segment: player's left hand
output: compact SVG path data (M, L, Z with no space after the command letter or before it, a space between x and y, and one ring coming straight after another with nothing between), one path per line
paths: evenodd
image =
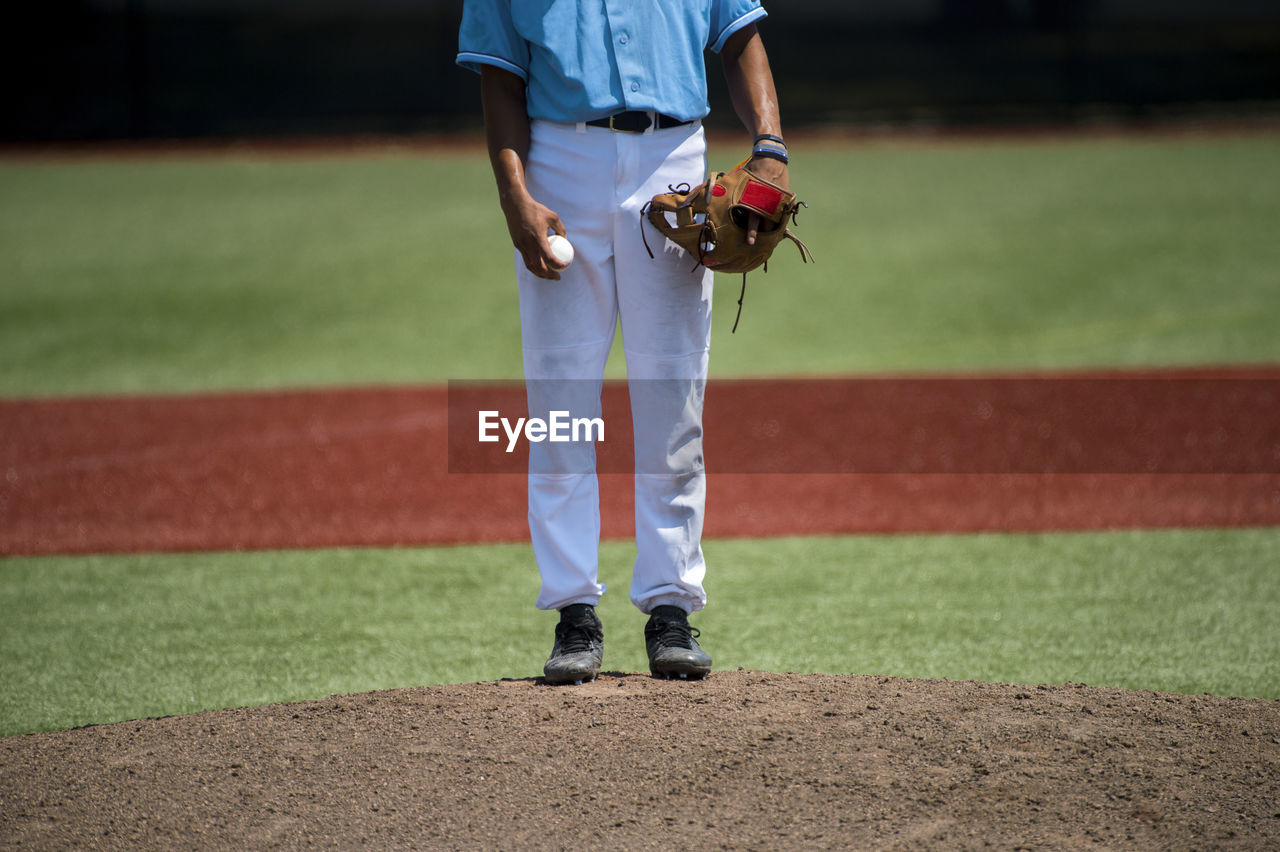
M761 178L789 191L790 187L788 165L772 158L754 157L746 164L745 168ZM753 213L748 217L747 240L747 245L754 245L761 219L758 214Z

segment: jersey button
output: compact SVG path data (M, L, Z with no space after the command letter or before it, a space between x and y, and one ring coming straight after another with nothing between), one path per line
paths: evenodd
M629 41L629 36L625 33L619 36L619 44L626 45Z
M632 92L638 92L640 88L639 82L632 82L630 88Z

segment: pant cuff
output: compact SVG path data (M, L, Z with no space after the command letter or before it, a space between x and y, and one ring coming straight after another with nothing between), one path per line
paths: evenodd
M701 601L697 601L686 597L680 596L666 595L639 602L638 607L646 614L651 614L653 610L660 606L674 606L682 609L687 615L702 609Z
M584 597L562 601L558 601L553 604L541 605L537 608L548 611L556 611L575 604L588 604L592 606L598 606L600 598L599 596L584 596Z

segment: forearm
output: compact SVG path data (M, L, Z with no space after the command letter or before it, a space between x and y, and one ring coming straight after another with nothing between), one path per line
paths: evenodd
M547 241L548 230L564 236L565 228L557 214L534 199L526 186L525 170L530 148L530 121L527 113L524 81L515 75L487 65L482 71L482 99L487 147L498 190L499 200L513 245L520 253L526 268L541 278L558 279L560 265L552 258Z
M734 110L753 138L763 134L782 136L780 110L774 81L764 45L754 25L749 25L733 35L726 44L722 56L725 76Z
M722 54L724 71L731 100L736 113L754 140L765 134L781 138L782 130L779 104L773 77L764 45L754 25L749 25L730 37ZM786 163L774 158L753 157L749 163L750 170L785 188L789 188L789 175Z
M514 74L492 67L482 69L482 99L486 144L502 207L506 211L513 203L523 200L528 194L524 176L530 142L530 128L525 99L524 82Z

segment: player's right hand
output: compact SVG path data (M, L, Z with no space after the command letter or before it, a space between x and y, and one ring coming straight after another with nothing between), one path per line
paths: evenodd
M560 280L559 270L563 268L552 256L547 238L550 231L563 236L567 235L565 227L557 214L531 197L527 197L502 205L513 244L520 253L526 268L537 277L550 280Z

